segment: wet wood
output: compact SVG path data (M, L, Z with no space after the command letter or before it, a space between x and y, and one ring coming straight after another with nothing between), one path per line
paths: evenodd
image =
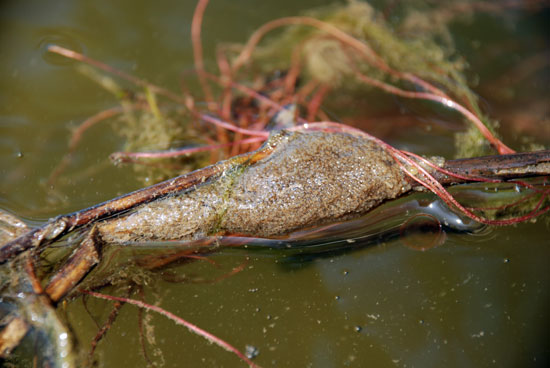
M53 302L58 301L73 289L80 281L100 260L100 244L96 239L96 231L94 227L86 236L86 237L61 268L57 271L48 284L45 291Z
M490 156L452 160L446 161L443 168L456 174L492 179L507 180L537 176L543 176L550 175L550 150L540 150L542 151ZM470 182L469 180L465 180L449 177L440 173L435 173L434 176L439 182L446 185Z

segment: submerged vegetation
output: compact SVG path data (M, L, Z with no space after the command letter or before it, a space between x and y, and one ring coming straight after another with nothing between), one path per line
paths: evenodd
M82 62L78 70L114 94L121 105L95 114L74 131L67 155L50 176L49 185L61 177L87 128L109 119L126 142L125 152L112 153L113 162L132 164L144 184L160 183L84 210L55 218L32 231L10 215L2 214L1 232L2 328L0 335L0 355L8 360L27 332L35 337L38 348L33 358L43 366L74 367L80 353L73 344L70 330L54 307L77 298L97 297L115 302L112 312L93 339L87 364L93 366L95 348L111 327L125 302L160 313L234 354L252 367L254 354L243 353L221 339L159 307L144 302L144 290L158 277L173 281L186 279L169 268L199 260L223 247L248 245L254 238L295 239L316 232L319 226L352 219L412 190L429 190L462 216L487 225L508 225L534 219L550 210L547 178L550 173L550 152L517 153L497 137L498 124L484 114L464 75L467 61L457 54L448 26L455 5L444 4L417 12L419 4L404 6L394 18L365 2L354 1L313 11L306 15L276 19L260 27L244 45L220 45L217 51L218 75L205 70L201 42L201 23L208 1L198 0L192 26L196 77L203 94L192 93L183 81L181 94L166 90L72 50L53 45L48 50ZM456 157L472 157L490 153L496 156L461 160L429 159L396 148L346 122L348 108L388 97L425 102L424 110L448 114L468 126L455 134ZM515 186L506 203L481 205L457 200L444 186L468 182ZM481 6L482 2L461 2L464 17L475 11L499 12L509 5ZM154 336L140 325L143 359L150 365L157 365L146 353L145 340L152 344ZM128 260L116 254L138 245L155 247L144 254L137 250ZM117 79L129 80L139 88L130 92L119 86ZM122 296L105 295L99 291L109 286ZM227 277L244 269L240 264L219 278ZM537 181L518 181L518 177L543 176Z

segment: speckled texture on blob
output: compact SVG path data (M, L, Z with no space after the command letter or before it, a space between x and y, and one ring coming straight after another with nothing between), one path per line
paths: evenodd
M342 133L295 132L283 134L273 138L278 143L273 153L255 164L240 170L236 169L219 178L187 192L161 199L141 206L131 213L99 224L98 229L103 241L114 243L151 240L194 239L216 232L239 233L262 237L281 235L297 229L349 218L362 214L385 200L394 198L408 191L410 187L405 180L403 173L390 155L372 141Z
M277 150L259 164L248 168L245 175L241 176L233 188L222 225L227 231L251 234L258 236L270 236L282 234L297 229L343 219L364 213L384 200L391 199L410 189L404 180L404 175L393 158L374 142L366 139L345 134L313 132L309 133L293 133L284 145L280 145Z
M142 205L130 213L101 223L97 227L102 240L108 243L118 243L159 240L195 239L208 235L214 227L217 220L217 211L221 204L222 197L212 185L204 185L196 189L173 196L166 197L147 204Z

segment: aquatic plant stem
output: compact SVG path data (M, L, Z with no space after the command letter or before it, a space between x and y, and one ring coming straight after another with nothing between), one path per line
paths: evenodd
M267 138L263 136L259 136L216 145L210 145L188 148L177 149L173 150L158 152L116 152L110 155L114 161L123 161L128 158L136 159L143 158L168 158L172 157L185 156L200 152L210 151L233 146L237 146L252 143L263 142Z
M228 130L247 135L267 138L270 132L253 130L241 128L229 123L223 121L213 116L205 114L200 114L201 119L218 127Z
M237 349L225 341L193 324L162 308L141 301L128 298L113 296L91 291L84 290L80 290L81 292L95 297L101 299L125 303L131 304L143 309L156 312L173 321L177 324L184 326L194 333L206 339L210 342L217 345L227 351L231 352L245 362L251 367L259 368L259 366L253 362Z
M203 16L209 1L210 0L198 0L193 16L191 27L191 36L193 48L195 68L202 88L205 95L206 100L210 102L214 100L212 92L207 82L205 75L204 63L201 36L201 32Z
M153 84L117 69L97 60L91 58L75 51L56 45L51 45L46 49L50 52L56 53L65 57L83 62L96 67L107 72L118 76L139 86L148 88L153 92L166 96L176 102L181 103L185 106L186 100L181 96L179 96L172 92L166 89Z
M102 111L88 118L75 129L72 134L69 143L68 152L63 157L60 163L52 171L47 182L47 186L50 186L54 184L56 180L69 164L76 149L85 131L100 122L125 112L122 107L114 107Z
M376 87L392 94L407 98L416 99L421 99L433 101L458 112L471 122L500 154L508 154L515 153L515 151L507 146L492 134L485 124L474 114L463 106L450 98L426 92L417 92L404 90L376 79L369 77L358 71L356 71L356 75L362 82Z
M331 89L327 84L321 84L311 99L307 106L308 113L307 118L308 121L313 121L317 115L321 106L322 102L324 98Z

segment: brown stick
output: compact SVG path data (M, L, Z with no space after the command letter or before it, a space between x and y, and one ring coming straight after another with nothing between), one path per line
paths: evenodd
M96 240L96 231L94 227L86 236L85 240L75 249L73 253L62 267L54 275L45 289L45 291L53 302L56 302L66 295L92 268L100 261L99 244Z
M443 168L456 174L491 179L506 180L536 176L541 176L550 175L550 150L542 150L544 151L526 152L513 154L489 156L454 160L450 160L446 162ZM433 175L439 182L445 185L463 183L472 181L448 176L438 172Z

